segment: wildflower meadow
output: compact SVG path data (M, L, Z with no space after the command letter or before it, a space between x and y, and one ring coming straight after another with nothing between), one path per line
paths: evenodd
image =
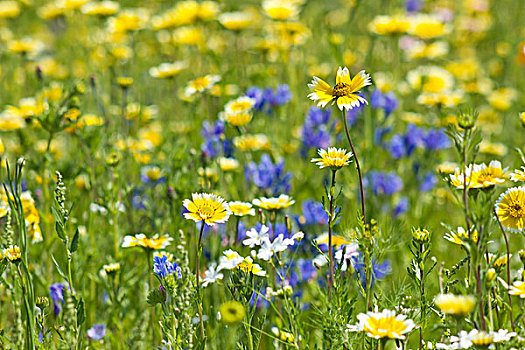
M436 349L525 349L525 0L257 0L0 0L0 349L198 349L424 350Z

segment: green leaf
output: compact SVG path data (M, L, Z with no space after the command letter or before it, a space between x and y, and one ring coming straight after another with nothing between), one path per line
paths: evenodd
M81 328L80 327L84 322L86 317L85 312L85 310L83 298L80 298L80 299L76 307L77 315L77 328Z
M1 276L7 267L9 263L9 261L5 258L0 261L0 274Z
M61 223L57 221L56 224L56 231L59 238L60 238L64 243L66 238L64 229Z
M73 253L78 249L79 239L79 232L78 227L77 229L72 240L70 247L70 252Z
M64 272L61 269L58 263L52 254L52 259L54 263L57 268L58 272L62 278L63 277L66 281L68 279Z

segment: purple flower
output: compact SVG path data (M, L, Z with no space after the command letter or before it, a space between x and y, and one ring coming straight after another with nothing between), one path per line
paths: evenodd
M255 87L251 87L246 91L245 95L254 99L255 99L254 109L260 111L262 110L264 103L263 92L261 88L257 87L253 86Z
M254 107L255 110L262 111L264 110L267 114L271 114L274 108L285 104L291 100L292 96L289 86L285 84L282 84L277 86L275 90L270 87L265 88L264 90L258 87L251 87L246 91L245 95L252 98L256 100Z
M393 135L388 145L388 149L391 155L394 159L398 159L402 158L405 154L406 150L405 147L405 143L403 138L401 135L395 134L397 135Z
M91 328L87 330L87 336L92 340L98 341L103 338L106 334L106 328L104 324L94 324Z
M376 279L381 279L385 277L392 272L392 268L391 263L387 260L383 262L378 262L374 259L372 259L372 277L370 282L372 286ZM361 252L359 255L353 257L353 266L355 270L356 274L360 281L361 286L366 290L368 285L365 286L365 266Z
M328 220L328 216L324 208L322 203L309 199L302 202L302 215L299 219L299 223L302 227L304 225L327 224Z
M434 129L430 129L423 139L424 147L430 150L439 150L444 149L450 147L450 141L447 135L440 129L438 130Z
M301 150L301 154L306 157L310 148L318 149L319 148L328 148L331 144L331 132L333 131L335 124L330 121L331 110L324 110L314 107L309 109L302 128L302 133L301 137L303 145Z
M405 3L405 5L406 11L411 12L417 12L421 9L422 5L422 0L406 0Z
M52 300L54 309L54 315L56 316L60 313L62 306L64 303L63 290L68 287L67 281L63 284L59 283L52 284L49 288L49 292Z
M225 138L225 125L222 120L218 120L216 123L212 124L206 120L203 122L203 126L201 130L201 134L204 139L204 142L201 146L201 150L207 157L214 158L220 156L231 157L233 150L233 144L231 140Z
M271 195L275 195L283 193L288 193L290 189L290 181L293 174L284 171L284 159L274 164L267 154L263 154L259 163L251 162L245 167L245 177L247 182L251 183L260 189L265 191Z

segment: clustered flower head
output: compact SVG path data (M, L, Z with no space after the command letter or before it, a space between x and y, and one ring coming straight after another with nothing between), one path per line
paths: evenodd
M320 158L314 158L310 161L316 163L321 169L326 167L336 170L341 168L349 164L352 160L352 153L350 152L347 153L346 149L338 149L334 147L330 147L327 149L319 149L318 152Z
M12 245L2 251L6 259L13 263L19 262L21 259L21 252L19 247L15 245Z

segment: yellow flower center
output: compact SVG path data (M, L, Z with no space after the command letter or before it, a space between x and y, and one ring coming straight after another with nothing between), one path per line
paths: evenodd
M199 213L204 217L210 217L214 214L214 210L212 208L205 206L200 208Z
M340 97L348 95L351 93L350 85L346 83L339 83L335 85L333 89L333 95L337 97Z
M525 208L519 203L514 202L509 205L509 215L515 218L521 218L525 217Z

